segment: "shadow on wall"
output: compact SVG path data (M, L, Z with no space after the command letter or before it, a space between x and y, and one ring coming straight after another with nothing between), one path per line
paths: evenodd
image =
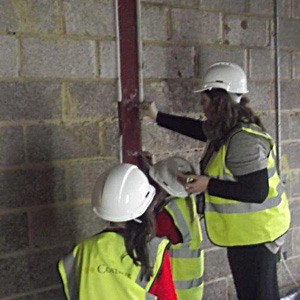
M37 138L31 139L28 149L31 164L27 168L23 164L19 167L7 168L0 172L0 209L4 212L0 220L0 228L3 236L0 240L0 298L16 295L36 295L35 299L54 300L65 299L62 289L59 285L61 284L57 269L57 261L71 250L74 243L83 238L102 230L103 224L94 215L88 202L76 204L67 199L67 167L62 163L51 164L53 154L51 148L43 148L43 139ZM50 290L46 292L40 293L36 290L45 288ZM37 155L31 149L40 149ZM47 162L41 161L41 157L47 158ZM13 147L8 150L13 151Z

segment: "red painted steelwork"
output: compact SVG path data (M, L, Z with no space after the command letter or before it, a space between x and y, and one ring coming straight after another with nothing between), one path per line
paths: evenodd
M122 148L123 162L135 164L142 168L141 149L140 123L139 118L139 83L138 60L138 43L137 20L137 9L135 0L118 0L119 30L120 60L120 68L122 99L118 106L119 112L119 126L122 137Z

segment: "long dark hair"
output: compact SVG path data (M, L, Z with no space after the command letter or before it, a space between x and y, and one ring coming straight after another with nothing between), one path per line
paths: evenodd
M214 89L206 92L211 101L210 102L209 107L212 117L207 120L204 124L203 128L209 139L214 145L218 149L221 145L225 143L228 137L233 130L241 123L253 123L259 126L263 130L265 131L265 128L261 120L247 104L249 103L249 99L243 96L241 99L240 103L236 103L225 90L221 89Z
M147 245L150 241L155 235L154 218L151 206L149 207L145 213L137 219L142 220L142 224L132 220L126 223L126 227L122 234L124 238L126 250L128 254L132 259L135 265L141 265L141 279L146 278L144 279L149 280L153 273L153 266L151 265L148 246ZM124 253L123 259L126 255Z

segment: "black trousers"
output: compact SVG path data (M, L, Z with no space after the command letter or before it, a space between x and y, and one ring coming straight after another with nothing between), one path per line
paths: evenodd
M234 282L239 300L279 300L279 291L277 277L277 261L278 255L271 252L263 245L254 245L252 246L247 246L227 247L227 253L229 262L233 276Z

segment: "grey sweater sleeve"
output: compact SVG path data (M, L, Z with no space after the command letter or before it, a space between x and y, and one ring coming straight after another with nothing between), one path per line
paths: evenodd
M267 168L267 163L268 157L270 150L270 146L269 141L262 137L242 131L240 131L233 136L230 141L228 147L226 159L226 164L227 166L234 176L239 176L244 175L258 171Z

